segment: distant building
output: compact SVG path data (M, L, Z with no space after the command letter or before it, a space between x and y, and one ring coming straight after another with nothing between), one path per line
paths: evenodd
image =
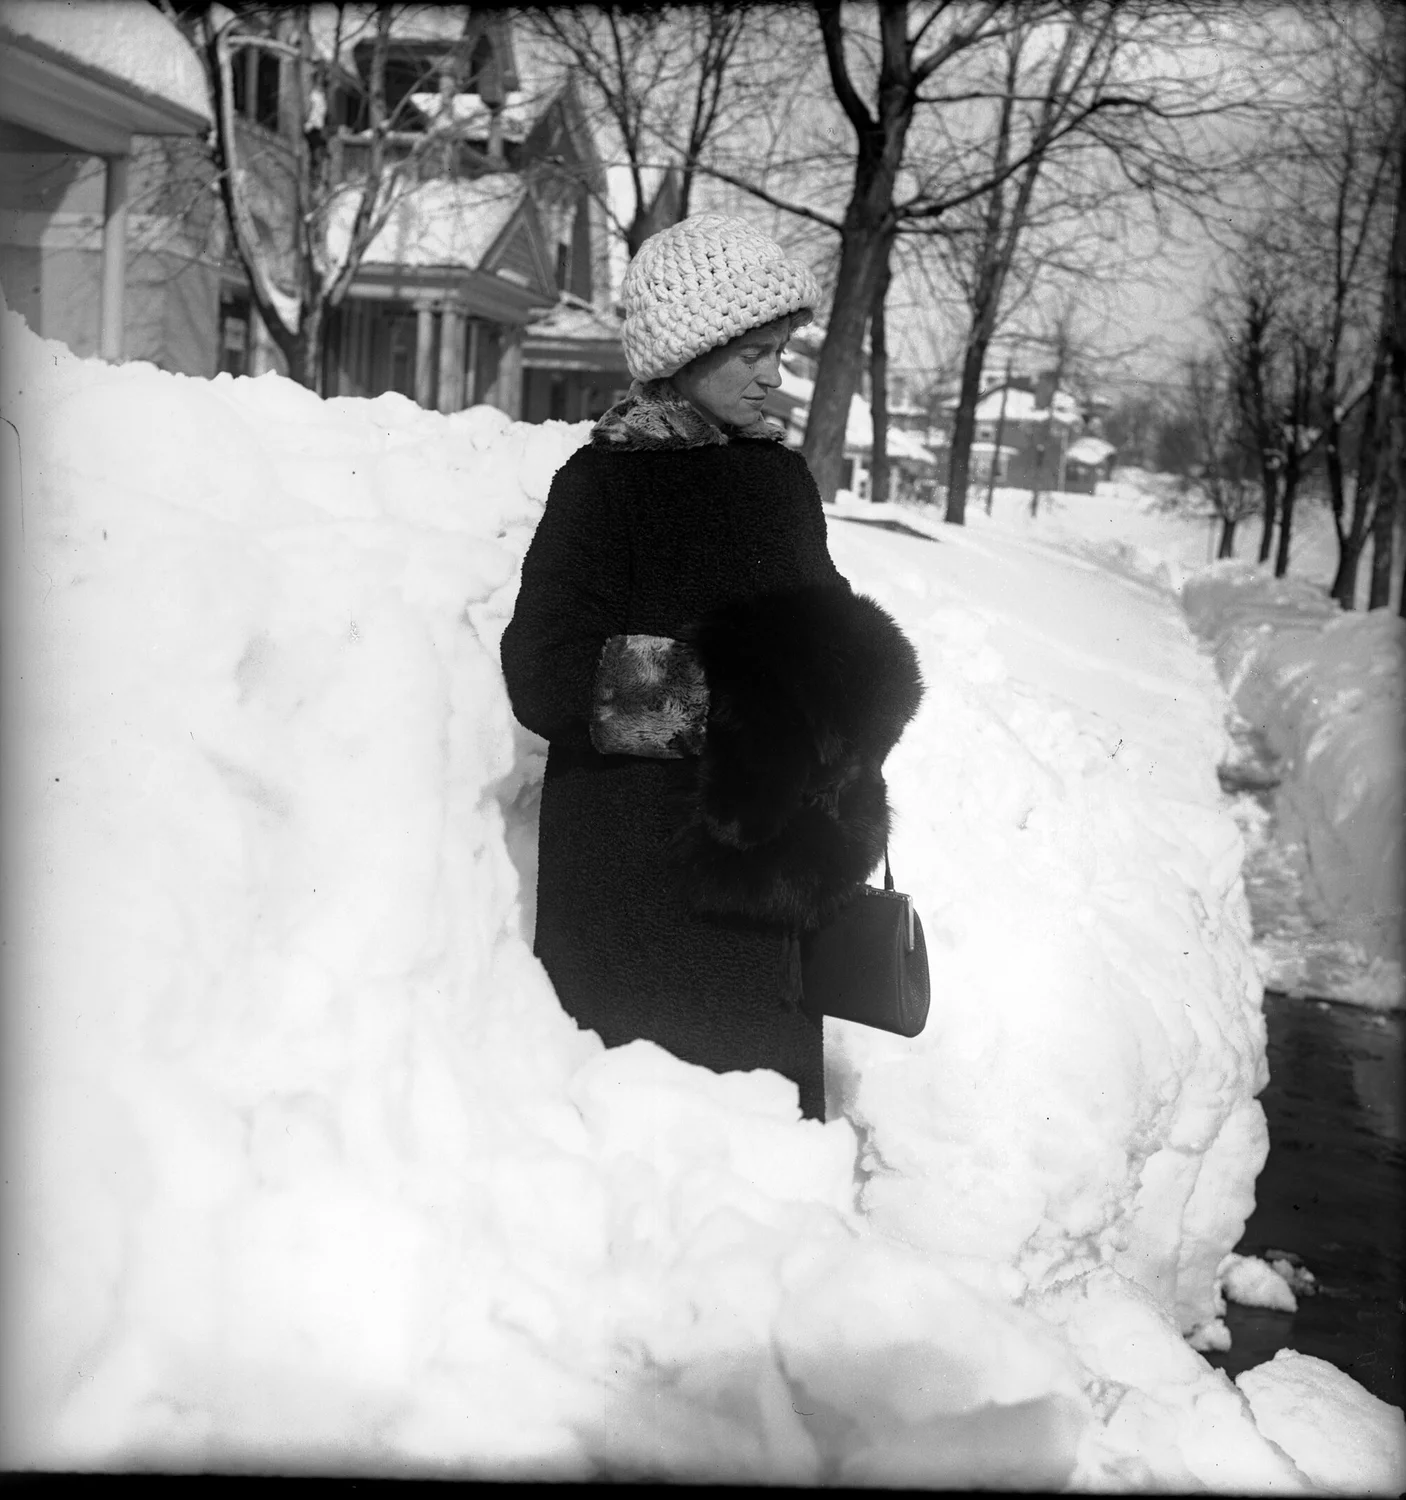
M1015 488L1092 492L1095 484L1109 475L1116 450L1099 435L1097 406L1063 389L1055 389L1052 375L1047 373L1032 381L1017 377L987 390L977 404L969 473L975 482L989 482L994 471L996 483ZM942 403L944 435L949 438L958 401L954 396Z
M825 328L813 323L795 332L782 362L782 385L770 394L762 410L786 426L786 441L796 447L803 441L819 356L825 337ZM916 424L908 422L914 412L925 418L923 410L901 400L890 411L885 447L889 461L892 499L931 498L939 477L939 459ZM843 472L840 489L859 499L870 499L873 455L873 416L871 403L863 390L852 396L846 423Z

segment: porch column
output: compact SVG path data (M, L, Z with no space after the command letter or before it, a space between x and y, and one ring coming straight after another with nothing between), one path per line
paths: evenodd
M498 406L513 421L521 420L522 412L523 362L523 333L520 327L513 326L504 329L503 345L498 384Z
M124 338L124 304L129 156L106 157L100 305L99 354L104 360L115 361L122 357Z
M416 303L415 394L416 403L427 410L433 407L433 352L434 308L429 302Z
M464 403L466 407L478 404L481 398L478 388L478 373L480 330L480 321L471 318L468 322L468 332L465 365L465 380Z
M438 410L445 413L457 412L464 406L463 392L465 312L447 303L442 310L439 359Z

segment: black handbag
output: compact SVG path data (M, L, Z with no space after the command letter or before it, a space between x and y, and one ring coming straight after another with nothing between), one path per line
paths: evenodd
M856 1022L915 1038L925 1026L930 1004L929 974L923 927L909 895L895 891L886 849L884 889L867 887L824 926L802 938L801 955L804 1008L812 1013Z

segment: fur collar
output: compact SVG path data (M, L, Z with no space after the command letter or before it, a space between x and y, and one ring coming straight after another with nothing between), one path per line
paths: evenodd
M783 429L761 415L747 429L717 427L675 390L668 380L633 381L625 399L609 409L598 421L591 434L591 445L621 451L683 449L711 445L725 445L737 438L781 440Z

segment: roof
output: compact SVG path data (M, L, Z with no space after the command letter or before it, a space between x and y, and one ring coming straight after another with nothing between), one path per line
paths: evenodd
M527 195L522 179L502 173L480 179L431 179L414 185L404 193L363 257L362 265L383 264L405 267L450 266L478 267ZM357 196L349 192L336 200L328 220L328 248L334 259L345 255Z
M628 379L628 372L620 336L620 320L567 295L545 316L526 326L523 348L524 368L577 369L612 373Z
M70 0L62 5L46 0L0 0L0 115L78 149L101 154L126 154L132 134L181 135L199 133L210 124L204 71L192 47L178 29L146 0Z
M1033 422L1049 420L1051 414L1048 408L1037 407L1034 393L1017 386L997 386L981 397L977 404L974 418L979 422L995 422L1002 418L1002 395L1005 391L1004 418L1007 422ZM1065 424L1078 424L1083 421L1078 402L1067 392L1060 390L1055 393L1053 403L1055 421ZM952 413L958 405L958 398L953 397L943 403L944 409Z
M1084 435L1070 445L1066 453L1066 459L1075 463L1093 466L1100 464L1116 452L1115 446L1094 435Z

